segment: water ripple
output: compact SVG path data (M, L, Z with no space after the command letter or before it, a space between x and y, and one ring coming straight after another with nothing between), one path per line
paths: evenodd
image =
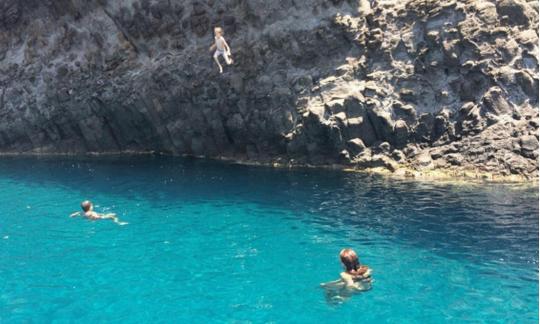
M256 322L328 322L376 321L401 322L483 321L538 322L538 189L517 188L507 185L464 186L391 180L379 177L329 171L305 170L288 171L227 165L210 162L148 157L127 159L80 159L68 160L34 159L0 160L0 281L0 322L98 321L151 322L158 318L165 322L249 321ZM336 254L343 246L354 246L363 261L374 269L374 290L355 297L341 307L327 305L318 283L335 278L341 269ZM120 227L108 222L91 222L67 217L82 199L94 199L102 211L114 211L131 224Z

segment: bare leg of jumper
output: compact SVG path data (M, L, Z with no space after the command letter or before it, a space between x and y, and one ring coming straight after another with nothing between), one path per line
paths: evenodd
M224 51L219 51L219 50L214 53L214 59L219 68L221 74L222 72L223 74L223 70L222 66L219 61L219 56L221 55L224 59L227 65L231 65L233 62L233 61L230 55L230 52Z
M215 61L219 68L219 72L222 73L223 73L223 69L219 61L219 53L220 52L216 51L213 57Z
M223 55L224 58L227 64L227 65L231 65L233 62L233 60L231 56L230 57L230 52L225 52Z
M110 214L106 214L101 216L102 219L112 219L116 224L121 225L125 225L129 223L120 221L116 215L117 214L112 213Z

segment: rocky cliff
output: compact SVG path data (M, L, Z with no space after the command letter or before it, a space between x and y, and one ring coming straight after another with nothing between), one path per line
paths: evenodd
M0 153L68 153L153 151L271 163L325 165L336 164L358 168L380 168L407 174L437 170L457 173L468 172L496 177L515 175L538 178L538 6L536 1L510 0L446 0L362 1L342 0L202 0L198 1L162 0L0 0ZM213 42L212 26L223 25L236 62L219 75L208 48Z

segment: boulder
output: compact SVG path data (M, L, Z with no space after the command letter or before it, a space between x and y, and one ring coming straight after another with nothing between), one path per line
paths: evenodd
M348 150L352 155L353 157L363 152L366 147L362 140L359 138L355 138L348 141L347 142L347 146Z
M422 168L429 168L433 166L433 160L430 153L428 152L423 152L414 158L413 162L417 167Z
M539 143L537 137L532 135L525 135L520 138L519 143L520 141L521 153L522 155L529 158L536 159L538 156L538 151Z
M497 9L495 5L496 4L491 3L487 1L474 1L473 4L477 12L478 17L484 21L487 24L495 25L498 21Z
M414 130L414 137L417 142L431 142L431 135L433 128L435 119L433 115L429 113L425 113L419 116L418 122Z
M534 79L527 73L523 71L518 71L515 75L515 79L517 84L519 84L521 88L526 95L534 98L538 98L539 93L538 90L539 88L538 79Z
M350 118L347 121L347 132L349 137L354 138L358 138L362 140L365 144L369 146L373 144L377 139L375 131L366 116L366 118L362 117Z
M405 155L402 151L398 150L394 150L393 152L392 150L391 156L395 161L402 162L406 160L406 156Z
M463 164L464 160L463 156L461 154L457 153L453 153L446 155L446 160L452 165L459 166Z
M394 131L393 129L394 137L393 144L397 147L403 147L407 144L409 135L409 129L406 122L405 121L400 119L401 120L396 121L394 125Z
M496 7L498 13L501 18L505 18L506 22L511 25L519 25L528 26L530 21L528 15L530 8L528 8L525 2L520 0L501 0L496 2Z
M485 125L484 120L481 115L480 111L480 107L471 102L467 102L459 109L458 113L459 115L457 121L457 133L466 135L470 135L478 133L484 129Z
M501 88L495 86L489 89L482 99L483 107L485 112L493 114L496 116L505 115L511 115L513 111L513 108L506 98Z
M451 114L449 110L445 109L444 109L436 115L433 126L433 130L431 136L432 140L437 140L443 136L444 134L448 134L448 133L450 129L450 122Z
M387 141L392 141L394 127L392 117L391 119L391 114L385 111L381 108L376 106L372 106L367 109L367 116L373 128L375 136L378 140Z
M395 115L399 118L404 120L409 124L413 124L416 120L416 109L411 105L405 105L398 101L396 101L392 103L392 107Z

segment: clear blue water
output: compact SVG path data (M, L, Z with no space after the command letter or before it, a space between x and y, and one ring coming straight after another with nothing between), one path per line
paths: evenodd
M218 322L336 323L379 322L395 323L486 322L538 323L538 188L529 189L508 185L457 185L400 181L358 174L316 170L280 170L160 157L132 157L119 159L60 159L0 158L0 323L36 322L189 322L193 323ZM341 269L337 255L342 247L353 247L359 254L362 262L372 267L375 281L372 290L355 296L341 305L328 304L319 283L337 278ZM93 222L69 217L83 199L92 199L98 206L97 211L116 211L130 225L120 226L108 221Z

